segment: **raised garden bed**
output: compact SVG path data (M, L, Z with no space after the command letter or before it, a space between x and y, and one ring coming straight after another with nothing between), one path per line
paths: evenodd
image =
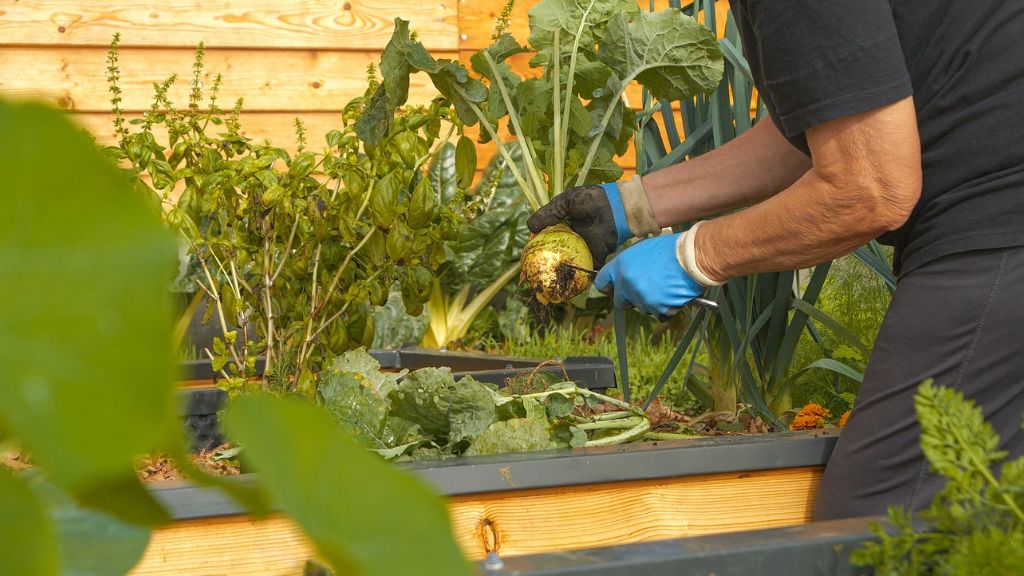
M468 557L480 561L493 551L501 558L703 535L799 525L809 522L821 474L838 437L820 430L750 436L733 436L532 453L452 459L447 461L399 464L423 478L447 498L455 537ZM155 531L145 555L132 574L267 574L296 573L315 552L296 525L279 515L257 521L245 515L240 507L216 491L180 482L164 482L150 488L175 518L175 523ZM252 476L242 474L237 481L250 481Z
M426 367L449 367L457 379L469 375L479 381L502 386L510 379L536 371L547 372L573 381L580 387L595 390L605 390L616 386L615 368L612 360L601 356L586 356L570 357L557 364L529 358L502 356L468 352L446 352L414 348L404 348L396 350L371 350L370 355L381 364L381 370L392 371L404 369L414 370ZM180 370L183 380L180 385L179 406L192 450L212 449L223 443L224 439L218 427L217 412L224 407L226 393L215 386L216 375L209 360L196 360L183 363ZM263 363L260 359L256 365L257 373L262 373Z

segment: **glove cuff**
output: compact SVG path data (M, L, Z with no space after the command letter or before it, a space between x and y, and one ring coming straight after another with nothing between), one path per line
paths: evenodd
M640 176L636 175L632 179L619 182L618 185L626 217L626 222L633 236L642 238L646 236L661 234L661 228L657 223Z
M697 222L686 231L679 236L676 243L676 257L678 262L683 269L693 280L706 287L713 287L722 285L724 282L715 281L706 275L699 267L697 263L695 243L696 232L704 222Z

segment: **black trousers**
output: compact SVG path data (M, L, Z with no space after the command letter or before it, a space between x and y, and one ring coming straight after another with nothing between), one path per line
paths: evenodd
M1001 439L1001 448L1010 451L1010 459L1024 455L1024 432L1021 427L1024 410L1024 247L961 253L936 260L901 277L877 339L858 398L825 471L813 515L816 520L884 514L889 504L918 509L926 507L944 482L930 471L919 445L919 428L913 406L913 396L919 383L932 377L938 385L955 387L979 405Z

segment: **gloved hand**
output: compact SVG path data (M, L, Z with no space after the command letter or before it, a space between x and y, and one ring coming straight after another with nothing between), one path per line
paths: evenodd
M595 280L595 288L606 293L611 292L617 306L627 302L643 313L659 316L669 316L671 311L680 308L704 292L705 286L697 282L684 270L677 257L677 244L681 233L663 235L638 242L625 250L601 269Z
M598 185L589 185L571 188L564 191L530 217L526 223L530 231L536 233L552 225L567 221L571 228L585 240L592 254L595 265L603 265L608 255L632 237L659 233L661 229L657 225L639 177L628 181Z
M627 223L618 185L614 183L599 185L589 185L570 188L555 196L553 200L542 207L527 220L527 225L531 232L537 233L546 228L567 220L571 228L585 240L592 254L596 266L602 264L610 253L632 237Z

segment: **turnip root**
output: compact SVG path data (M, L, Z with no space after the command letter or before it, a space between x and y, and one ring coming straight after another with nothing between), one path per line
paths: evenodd
M530 239L524 248L521 260L521 280L525 280L530 284L534 298L542 305L563 303L587 290L593 279L593 259L586 242L566 224L557 224L543 230Z

